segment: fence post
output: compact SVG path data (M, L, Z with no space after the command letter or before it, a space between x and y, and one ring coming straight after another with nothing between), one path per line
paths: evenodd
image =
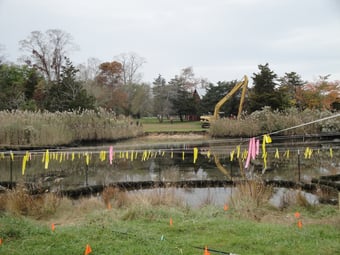
M89 168L87 164L86 163L85 175L85 179L86 177L85 182L86 188L88 185L88 168Z
M12 189L13 183L13 161L11 156L9 157L10 163L10 183Z
M298 182L300 182L301 174L301 170L300 155L300 151L298 148Z

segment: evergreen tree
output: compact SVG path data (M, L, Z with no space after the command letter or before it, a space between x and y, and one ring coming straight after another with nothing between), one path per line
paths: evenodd
M279 90L281 94L285 98L284 102L287 107L296 107L301 108L301 100L300 102L297 96L297 94L298 90L302 88L302 87L305 83L306 82L302 81L301 76L299 75L295 72L291 72L289 73L285 73L285 76L284 76L279 79L280 83L280 86Z
M189 92L185 89L185 84L184 80L180 77L176 76L176 77L172 79L169 83L170 88L170 100L173 104L174 110L178 115L181 121L185 120L183 119L184 115L196 115L198 114L197 109L193 95L193 93Z
M280 94L276 89L276 82L277 76L269 67L268 62L264 65L259 65L258 67L260 71L259 73L254 73L252 78L254 86L249 92L249 107L250 113L257 110L261 110L264 106L269 106L273 109L282 109L282 98Z
M170 96L171 92L170 90L170 86L166 84L166 80L160 75L154 80L153 85L154 85L152 90L153 92L153 104L154 112L158 117L159 121L162 122L164 117L165 116L169 116L172 112L173 106L170 100Z
M62 66L61 78L59 83L54 82L49 90L46 102L46 108L50 111L62 111L75 110L94 109L95 98L92 96L87 94L87 91L83 88L82 83L76 80L76 75L78 71L72 64L72 63L67 57L65 61L65 66Z

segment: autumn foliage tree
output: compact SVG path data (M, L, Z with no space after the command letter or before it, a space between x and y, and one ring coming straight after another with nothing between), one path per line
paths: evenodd
M329 76L319 77L319 80L313 83L308 83L303 86L298 88L296 95L298 99L301 103L302 108L304 109L306 108L324 110L334 110L336 104L340 103L340 81L329 82L328 80Z
M114 61L112 62L105 62L99 65L99 73L95 79L100 89L100 93L96 95L98 105L108 110L112 110L118 114L122 114L126 112L128 107L128 96L126 92L123 87L122 75L123 71L121 62Z

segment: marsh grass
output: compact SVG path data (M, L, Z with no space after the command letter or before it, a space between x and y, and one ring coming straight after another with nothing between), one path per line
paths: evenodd
M0 111L0 135L1 147L13 147L17 146L36 147L62 145L78 142L109 140L107 141L135 137L142 134L142 127L138 125L130 118L115 115L104 110L92 111L87 111L79 112L55 112L57 113L43 112L15 111Z
M268 206L269 202L268 202L273 193L273 187L266 185L260 180L246 180L236 184L236 188L231 197L231 202L232 206L236 212L244 217L250 218L254 218L259 220L262 216L263 210Z

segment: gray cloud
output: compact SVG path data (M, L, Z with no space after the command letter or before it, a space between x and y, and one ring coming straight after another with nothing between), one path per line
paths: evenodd
M95 57L107 62L120 53L133 51L148 61L143 68L144 80L150 82L160 73L168 80L178 74L183 67L192 66L196 75L212 81L239 79L245 74L251 76L253 72L258 72L257 65L267 63L280 76L286 72L295 71L306 80L311 80L321 75L332 74L331 79L340 79L340 6L336 0L280 0L276 1L264 0L213 0L209 1L197 0L133 0L117 1L105 0L91 1L61 0L57 1L47 0L0 0L0 44L5 45L10 60L14 60L21 54L18 50L18 41L24 39L34 30L44 31L51 28L58 28L68 32L74 37L74 42L80 46L80 50L72 54L71 58L76 63L86 62L87 58Z

